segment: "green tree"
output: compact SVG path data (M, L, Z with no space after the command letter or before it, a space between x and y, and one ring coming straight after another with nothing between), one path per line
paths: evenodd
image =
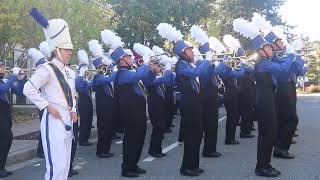
M283 4L285 0L228 0L218 0L216 4L214 13L215 21L220 29L220 36L227 34L232 34L240 38L244 47L248 44L248 39L243 38L233 31L233 20L241 17L248 20L251 20L252 14L255 12L265 15L267 19L274 25L285 25L285 22L281 22L281 18L278 14L278 8Z
M32 47L38 47L39 43L45 39L41 26L36 23L29 14L29 10L33 7L37 7L48 19L61 18L67 21L69 26L72 39L74 46L75 52L81 48L88 49L87 43L91 38L100 39L100 32L105 28L113 28L114 26L111 22L111 17L113 17L114 13L109 7L104 6L97 0L79 0L75 1L65 0L30 0L26 1L16 0L2 0L0 7L0 60L4 62L4 59L11 60L14 49L18 45L20 45L22 50L22 55L17 59L18 63L27 57L27 50Z
M184 34L187 35L192 25L199 24L201 20L211 16L214 2L214 0L124 0L120 1L114 0L108 0L109 3L117 14L113 19L118 22L117 25L116 31L122 38L130 48L134 43L138 42L150 45L162 45L163 41L158 34L156 28L159 23L167 22L173 25Z

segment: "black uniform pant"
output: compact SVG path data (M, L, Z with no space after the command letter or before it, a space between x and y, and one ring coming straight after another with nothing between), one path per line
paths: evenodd
M79 93L78 111L79 113L80 119L79 142L86 142L88 141L90 137L92 124L93 118L93 106L92 101L90 96L83 94Z
M181 109L181 105L180 100L177 100L176 102L178 109L180 113L180 118L179 131L178 140L179 142L183 142L184 141L184 137L183 122L183 115Z
M162 153L162 146L161 148L164 131L167 126L167 114L165 106L165 102L163 98L159 96L153 95L148 97L148 107L149 117L151 121L153 127L151 137L149 149L148 153Z
M40 130L40 136L39 137L37 150L37 154L41 155L42 154L43 155L44 154L42 145L41 132ZM39 111L39 115L40 123L42 118L43 112L43 110Z
M270 166L272 150L277 136L277 126L278 124L276 115L276 111L275 94L270 92L268 93L262 92L260 95L257 91L257 95L256 112L258 123L258 129L259 133L258 137L257 156L257 163L256 168L266 168Z
M184 143L184 151L182 163L181 170L192 170L198 168L199 168L199 154L201 141L203 136L202 125L202 110L200 98L200 95L193 93L195 94L185 94L181 99L181 109L183 116Z
M248 95L248 91L244 91L239 93L239 110L241 121L240 127L241 131L241 134L250 134L251 132L251 128L253 123L254 115L254 111L253 106L250 100L251 98L249 93Z
M78 122L74 122L76 123L73 123L73 133L74 137L72 141L71 154L70 167L70 171L73 167L73 163L75 158L77 148L78 140L78 135L79 129Z
M3 170L5 167L6 162L9 151L12 143L13 135L11 130L12 122L11 113L11 109L8 103L0 101L0 170Z
M166 129L170 129L172 124L174 115L175 113L174 99L173 92L174 94L173 88L169 87L166 86L165 97L165 105L167 117Z
M224 97L224 102L225 108L227 112L226 129L226 136L225 141L230 141L235 140L236 125L239 121L239 117L238 100L238 95L237 93L233 93L231 94L225 94Z
M216 89L212 88L214 89L210 89L210 91L202 91L203 93L201 97L202 103L203 115L202 120L203 118L204 141L203 153L209 153L216 152L217 137L218 129L218 100L218 91L217 87Z
M147 123L146 122L146 102L143 96L136 95L133 97L128 98L130 99L123 100L119 102L120 112L121 118L123 118L125 127L124 129L123 148L123 160L122 167L124 171L131 170L135 169L140 159L144 143L146 132Z
M112 136L114 131L115 117L115 101L112 97L108 96L107 95L104 99L100 99L104 102L99 101L97 105L97 118L98 138L97 149L96 154L107 153L110 151L112 140Z
M297 125L299 120L298 119L296 107L296 89L293 83L289 82L287 83L279 83L276 95L277 100L278 120L278 137L276 141L275 146L283 150L289 150Z
M123 133L124 131L124 120L121 118L118 107L116 107L115 110L115 117L116 115L115 119L114 132L115 133Z

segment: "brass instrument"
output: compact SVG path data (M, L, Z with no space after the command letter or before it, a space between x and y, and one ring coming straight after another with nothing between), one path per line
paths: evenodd
M101 69L89 69L85 71L84 78L90 80L97 74L104 71L100 70Z

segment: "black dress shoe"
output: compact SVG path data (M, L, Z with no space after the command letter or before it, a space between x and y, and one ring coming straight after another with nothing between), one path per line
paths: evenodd
M252 134L251 133L247 134L240 133L240 138L252 138L256 136Z
M293 138L291 144L296 144L298 142L295 140Z
M204 170L201 168L197 168L193 170L195 172L199 174L204 173Z
M171 124L170 127L175 127L175 125L173 124Z
M99 158L109 158L115 155L112 153L99 153L101 154L97 154L95 155Z
M202 156L205 157L217 158L222 156L222 154L218 152L213 152L209 153L202 153Z
M167 155L164 153L147 153L153 157L157 158L161 158Z
M298 137L299 135L295 133L293 137Z
M118 134L113 134L112 136L112 140L122 139L121 138L121 136L116 135Z
M280 175L282 173L278 173L281 171L276 171L275 169L271 168L259 168L255 170L255 174L258 176L269 177L276 177Z
M86 141L88 142L79 142L79 146L91 146L93 143Z
M146 172L147 171L143 169L138 166L136 166L136 168L132 171L138 174L145 174Z
M240 144L239 141L235 140L231 140L227 141L226 139L225 144L228 145L235 145Z
M44 159L45 157L46 156L42 153L38 153L35 155L39 158Z
M78 175L78 171L77 171L72 168L72 169L69 170L68 177L72 177L74 175Z
M7 172L8 171L2 170L0 170L0 178L4 178L9 176Z
M166 128L165 133L171 133L174 132L170 129L167 129Z
M289 153L288 151L282 150L278 148L275 148L273 152L273 156L277 158L288 159L294 159L295 157L294 155Z
M199 176L199 173L194 172L196 171L190 170L184 170L180 169L180 174L184 176Z
M139 174L135 173L137 172L131 171L122 171L122 176L125 177L132 178L139 177Z
M7 171L9 170L4 169L9 176L14 174L13 173L12 171Z

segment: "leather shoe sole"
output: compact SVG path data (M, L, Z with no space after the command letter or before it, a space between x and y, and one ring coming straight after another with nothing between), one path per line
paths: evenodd
M199 173L194 172L196 171L190 170L180 170L180 174L184 176L199 176Z
M221 153L217 152L214 152L210 153L202 153L202 157L216 158L220 157L223 155Z
M126 172L122 172L122 176L124 177L133 178L139 177L139 174L135 173L137 172L129 171L124 171Z

